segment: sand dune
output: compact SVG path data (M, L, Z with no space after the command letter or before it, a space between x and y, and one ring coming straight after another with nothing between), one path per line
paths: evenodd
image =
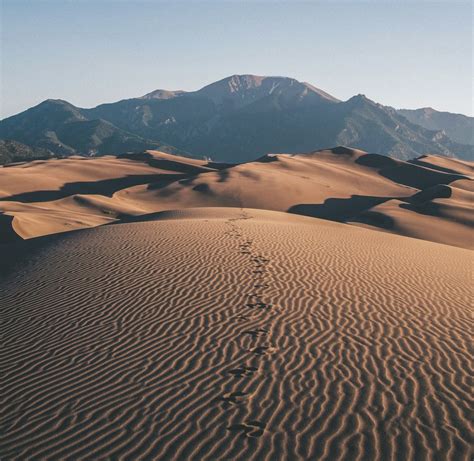
M102 188L104 192L113 191L114 184L109 182L118 178L122 179L139 176L149 176L149 180L153 181L153 176L162 172L143 162L134 162L128 159L107 156L96 158L72 157L64 159L41 160L0 168L0 193L2 197L22 201L38 201L58 198L70 195L73 190L85 190L89 187L95 187L100 188L101 182L108 181ZM117 184L117 188L127 187L127 180ZM143 182L144 178L139 178L136 183ZM129 185L134 184L132 179Z
M3 322L2 358L3 370L1 459L18 459L249 460L353 460L422 459L471 460L469 416L470 375L472 364L470 265L470 251L313 218L252 209L210 208L163 212L148 222L113 225L26 241L19 246L16 268L1 279L0 288Z
M0 168L0 210L6 215L14 217L13 221L5 221L0 231L0 238L11 239L12 231L23 238L29 238L88 227L93 227L115 221L122 216L147 213L147 209L136 205L131 208L119 201L111 199L116 191L139 184L155 183L161 181L173 181L184 178L188 175L215 170L205 166L208 162L179 157L163 153L151 153L126 155L119 158L110 156L95 158L71 157L59 160L35 161L14 166ZM7 228L7 222L11 222L12 229Z
M340 147L306 154L289 154L267 155L253 162L237 165L227 165L179 157L155 151L108 158L50 160L0 168L0 211L14 219L1 221L0 238L4 241L17 235L27 238L129 220L133 217L166 210L199 207L245 207L294 213L359 225L390 232L466 248L474 248L470 234L472 227L472 165L465 162L433 156L424 156L412 162L403 162L353 149Z
M466 161L458 159L451 158L432 155L426 155L420 157L412 163L423 166L427 166L428 168L437 169L443 172L465 174L463 175L472 176L474 173L474 168L471 162Z
M423 190L415 194L406 201L393 199L375 206L355 217L355 224L364 223L373 228L381 228L393 233L466 248L474 248L473 230L474 225L473 201L474 197L473 180L456 180L449 185L436 185Z

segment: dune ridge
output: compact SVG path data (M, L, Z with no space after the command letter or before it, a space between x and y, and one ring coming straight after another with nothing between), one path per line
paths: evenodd
M342 460L427 459L468 460L473 455L470 419L472 352L471 253L467 250L313 218L271 211L231 208L199 208L158 213L152 221L108 226L26 241L16 269L0 280L4 338L1 354L4 371L1 401L3 430L0 457L4 459L191 459L246 459L253 460L300 459Z
M465 248L474 248L474 243L470 235L472 228L472 204L474 196L472 176L473 166L468 162L434 156L423 156L416 160L407 162L344 147L304 154L281 154L267 155L252 162L236 165L222 164L186 158L155 151L112 157L86 159L80 158L38 161L0 169L0 212L14 218L1 220L0 241L10 241L16 234L24 239L116 222L128 221L134 217L168 210L197 207L245 207L294 213L351 224Z

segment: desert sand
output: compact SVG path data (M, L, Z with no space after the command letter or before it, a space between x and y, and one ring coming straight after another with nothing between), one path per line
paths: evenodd
M6 254L16 254L14 267L4 267L0 285L3 327L2 354L3 375L1 459L122 460L388 460L467 460L472 459L469 404L472 397L472 311L471 272L472 254L469 250L320 219L279 212L240 208L193 208L148 215L148 221L109 225L4 245ZM97 210L106 203L151 211L142 195L161 193L136 185L99 201L62 203L56 207ZM247 202L246 185L253 180L243 166L228 173L242 180L240 200ZM276 166L293 177L301 159L283 157ZM192 203L192 182L173 186ZM310 160L302 159L298 174L310 175ZM210 188L217 187L218 171L208 173ZM283 209L292 201L290 190L287 201L279 195ZM380 186L369 181L363 194ZM392 185L394 195L409 186Z
M393 460L470 460L474 453L469 404L472 400L472 289L473 167L472 163L430 155L407 162L344 147L303 154L271 154L238 166L150 151L116 157L54 159L0 167L0 303L2 310L1 460Z
M326 219L465 248L474 248L471 231L474 220L472 209L474 195L472 163L436 156L423 156L411 162L400 161L350 148L339 147L306 154L283 154L267 155L255 161L237 165L222 164L180 157L156 151L150 151L118 157L80 158L40 161L0 168L0 233L0 241L6 242L134 219L138 216L169 210L197 207L244 207L286 212Z

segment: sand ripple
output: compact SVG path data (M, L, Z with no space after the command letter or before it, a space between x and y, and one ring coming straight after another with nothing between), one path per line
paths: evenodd
M470 251L329 222L271 212L227 208L168 213L159 221L107 226L66 235L45 246L0 283L0 301L2 308L2 428L1 459L99 460L103 459L254 460L471 459L470 421L472 346Z

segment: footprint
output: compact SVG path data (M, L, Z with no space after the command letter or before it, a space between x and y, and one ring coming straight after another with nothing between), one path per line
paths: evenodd
M254 330L249 330L243 331L243 334L247 334L253 337L254 338L267 335L268 331L267 329L262 328L258 328Z
M228 372L236 377L240 378L250 376L251 376L259 369L256 367L246 366L242 366L237 368L229 370Z
M272 304L268 304L261 302L258 302L254 303L249 303L245 306L252 308L266 309L270 309L274 306Z
M260 300L261 296L260 295L255 293L252 293L247 295L249 298L255 298L259 300Z
M252 352L258 355L264 355L268 349L268 347L264 346L259 346L261 347L257 347L253 349L252 348Z
M258 355L264 355L273 353L276 349L274 347L266 346L261 346L251 349L250 351Z
M236 318L239 320L245 321L251 319L247 316L242 314L239 314Z
M251 420L253 421L248 421L244 423L238 424L233 425L228 427L227 430L235 432L241 431L243 436L255 438L253 437L259 437L263 435L267 424L255 420Z
M221 397L221 400L228 403L234 404L238 404L243 402L242 396L243 397L244 397L249 394L247 392L235 391L237 392L228 393Z
M273 308L273 304L269 303L267 303L259 302L261 303L257 303L257 307L265 309L271 309Z
M264 265L270 262L270 260L269 259L257 256L257 257L252 258L252 261L258 264Z

